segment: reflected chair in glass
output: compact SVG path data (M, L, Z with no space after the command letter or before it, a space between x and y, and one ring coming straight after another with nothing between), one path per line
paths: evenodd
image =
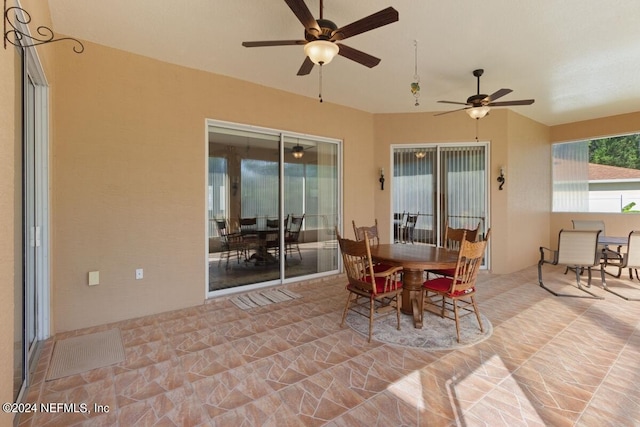
M409 242L413 244L414 242L414 234L419 214L420 213L412 214L408 213L407 216L406 222L401 230L402 238L403 243Z
M396 313L397 321L397 329L400 330L400 300L402 292L402 283L400 277L401 267L393 267L386 271L374 272L369 242L369 238L358 241L343 239L336 228L336 233L342 255L344 267L347 275L348 281L346 288L349 292L340 325L343 328L348 312L352 311L369 319L369 330L368 339L370 343L372 336L374 319Z
M544 289L556 296L563 297L569 297L603 299L603 297L597 295L583 287L580 279L581 273L586 269L588 276L586 287L591 288L592 268L600 266L600 258L601 254L598 250L598 238L601 232L600 230L566 230L564 229L559 231L558 245L558 249L554 250L544 247L540 247L540 259L538 263L538 275L539 285ZM577 289L587 294L585 295L561 293L551 289L544 284L542 277L542 267L544 264L563 265L569 270L575 271ZM604 268L600 268L602 281L604 284Z
M403 228L405 224L404 225L405 212L401 212L403 213L394 213L393 221L394 243L401 242L402 238L401 231Z
M622 249L621 245L617 246L617 249L612 249L607 245L598 244L598 250L601 254L600 260L604 262L606 266L611 266L617 268L617 273L609 273L605 268L605 273L617 278L621 276L623 270L622 267ZM605 223L601 220L572 220L573 229L582 230L601 230L601 236L606 236ZM564 271L567 273L568 269Z
M627 251L623 255L623 259L621 265L620 264L621 269L629 269L629 276L630 280L633 280L633 272L635 271L636 279L640 280L640 276L638 274L638 269L640 269L640 231L631 231L628 236ZM603 279L603 289L619 297L629 301L640 301L640 289L636 286L628 286L624 288L625 290L635 292L636 296L626 296L612 289ZM623 286L616 286L616 289L620 289ZM604 263L606 267L607 262L606 257Z
M304 214L301 216L297 216L291 215L290 223L289 224L289 228L285 231L285 235L284 239L285 243L285 260L289 253L295 249L298 253L301 260L302 260L301 252L299 246L299 239L304 218Z
M433 305L440 313L440 317L446 317L455 321L457 340L460 343L460 318L471 314L475 314L481 332L485 332L475 298L477 276L483 260L487 241L471 242L463 238L460 244L456 268L453 277L440 277L428 280L423 283L423 292L420 304L420 319L422 323L425 308Z
M445 225L445 234L443 242L443 247L448 250L459 251L461 243L465 239L470 242L474 242L477 241L480 229L480 221L475 229L453 228L449 227L448 222ZM441 276L453 277L455 273L455 268L450 269L444 269L427 271L427 276L429 273ZM485 239L486 241L488 238L488 233Z
M246 261L246 248L243 237L240 232L234 233L230 232L226 219L216 219L215 222L221 240L222 252L219 259L218 265L220 265L223 258L226 258L226 263L225 268L229 269L229 259L234 255L237 259L237 263L239 264L242 256Z

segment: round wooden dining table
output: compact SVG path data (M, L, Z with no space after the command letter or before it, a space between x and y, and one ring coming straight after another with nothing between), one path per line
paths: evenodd
M456 267L458 252L445 249L441 247L426 245L402 244L380 244L371 247L371 255L374 261L386 264L403 267L403 288L401 308L402 312L413 316L414 326L418 328L422 328L421 318L419 310L419 300L422 296L423 270L447 269Z

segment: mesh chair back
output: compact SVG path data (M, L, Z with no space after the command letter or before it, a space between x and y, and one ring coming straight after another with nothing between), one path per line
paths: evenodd
M598 237L601 232L600 230L566 230L562 229L559 234L558 253L558 264L577 266L594 266L599 264L600 254L597 249L597 245Z
M625 258L623 268L629 268L640 269L640 231L632 231L629 235L628 240L627 253L625 254Z

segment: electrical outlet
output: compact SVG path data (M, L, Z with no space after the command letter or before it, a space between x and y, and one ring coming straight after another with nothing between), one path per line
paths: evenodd
M141 269L136 269L136 280L139 280L143 279L143 269L139 268Z

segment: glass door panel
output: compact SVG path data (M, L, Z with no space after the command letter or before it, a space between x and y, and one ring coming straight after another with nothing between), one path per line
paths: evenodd
M208 240L209 292L217 290L276 280L280 278L279 243L282 230L279 210L280 164L279 157L280 135L267 134L238 129L211 127L209 133L208 180Z
M267 130L262 131L231 124L209 126L207 195L208 223L208 289L210 293L241 286L255 287L301 277L338 271L338 256L334 227L338 224L339 200L339 145L337 141L328 141Z
M284 237L285 261L285 279L337 270L338 266L338 256L335 233L335 227L338 223L338 147L335 143L284 136L285 151L284 164L284 211L289 220L287 230Z

